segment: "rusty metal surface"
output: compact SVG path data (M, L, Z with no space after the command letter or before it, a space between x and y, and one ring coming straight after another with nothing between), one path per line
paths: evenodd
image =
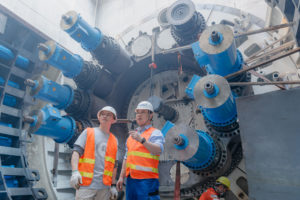
M180 161L177 161L176 166L176 176L175 183L174 196L174 200L180 200L180 173L181 175L180 170Z

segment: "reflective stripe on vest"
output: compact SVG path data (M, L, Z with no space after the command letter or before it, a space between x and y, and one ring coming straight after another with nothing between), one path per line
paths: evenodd
M112 172L105 170L104 171L103 175L104 173L104 175L112 177Z
M138 170L142 171L151 172L158 173L158 169L157 168L145 167L137 165L127 163L126 166L126 167L130 167L129 168Z
M87 128L87 136L84 153L79 160L78 167L79 172L82 176L82 185L86 186L91 184L93 177L94 173L95 157L95 138L94 129L92 128ZM111 132L110 134L107 143L106 151L104 160L104 164L103 183L106 185L110 186L112 182L112 177L117 151L117 141L115 137Z
M127 156L131 156L131 155L147 158L151 158L157 160L159 160L159 157L161 156L153 155L150 153L146 153L135 151L130 151L132 152L128 152Z
M114 164L115 164L115 159L111 158L112 157L105 156L105 161L110 162ZM104 174L103 172L104 175L112 177L113 172L111 171L104 170Z
M139 142L138 142L130 137L132 136L130 136L127 141L127 148L128 150L127 154L126 167L126 175L127 177L130 173L130 176L135 179L140 179L157 178L159 177L158 173L159 155L152 155L146 147ZM156 128L151 127L150 128L144 131L141 135L143 137L147 140L149 139L152 133L155 129Z
M84 172L80 172L80 173L82 177L93 178L93 173Z
M115 159L114 159L111 157L105 156L105 161L106 161L110 162L114 164L115 163Z
M84 158L80 158L79 161L80 163L84 163L95 164L95 159Z

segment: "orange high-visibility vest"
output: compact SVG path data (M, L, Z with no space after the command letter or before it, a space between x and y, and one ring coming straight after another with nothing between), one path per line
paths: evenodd
M84 154L80 157L78 165L78 169L82 177L82 184L80 185L86 186L90 185L92 181L94 173L95 155L95 138L94 129L92 128L87 128L87 137L85 147ZM106 185L110 186L112 182L112 176L116 158L117 150L117 140L114 135L110 133L107 144L106 150L105 157L103 177L103 184Z
M200 200L219 200L219 198L217 192L212 188L208 188L201 196L199 199Z
M159 178L158 169L159 160L160 156L158 155L152 155L149 151L144 145L139 142L135 140L130 136L127 141L127 145L128 153L127 151L126 172L126 176L128 177L129 173L132 178L137 179L142 179ZM148 140L155 128L151 127L145 131L140 135L147 140Z

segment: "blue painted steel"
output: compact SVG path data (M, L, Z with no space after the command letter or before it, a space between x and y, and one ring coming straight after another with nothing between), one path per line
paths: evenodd
M4 86L5 82L4 78L0 76L0 85L3 86Z
M13 96L8 94L5 94L3 101L3 104L7 106L14 107L17 105L17 101L16 97Z
M185 92L188 96L189 98L194 99L194 88L197 83L200 79L202 77L195 75L194 74L190 82L185 90Z
M12 87L19 89L20 89L20 85L18 83L8 80L8 83L7 84ZM3 86L5 85L5 81L3 77L0 76L0 85Z
M199 143L197 152L193 155L193 157L183 162L184 165L195 170L200 170L205 168L209 166L213 161L216 154L216 145L210 135L205 132L198 130L196 130L196 134L198 135L199 139ZM184 150L190 143L188 137L183 133L182 133L178 135L184 140L184 144L182 145L174 145L175 148L180 150ZM168 131L173 127L174 127L174 124L169 121L167 121L161 131L163 133L164 137Z
M15 165L2 165L1 167L11 168L15 168Z
M3 104L7 106L15 107L17 103L17 101L16 97L12 96L8 94L5 94L3 101ZM9 86L17 88L21 87L19 85L19 84L16 83L9 80L8 83ZM5 84L5 80L1 77L0 78L0 85L4 86L3 85Z
M3 101L3 104L7 106L15 107L17 103L17 101L16 97L13 96L8 94L5 94ZM7 84L12 87L19 89L20 88L19 84L12 81L8 80L8 83ZM1 77L0 78L0 85L4 86L3 85L5 84L5 80Z
M50 106L52 105L47 105L41 110L42 114L42 120L41 124L39 128L34 134L45 136L52 138L55 142L60 143L67 143L74 135L76 130L76 126L75 121L72 117L66 116L62 116L61 117L60 112L57 108ZM37 125L36 119L32 124L30 124L31 127Z
M31 91L35 91L37 89L39 85L39 81L37 80L33 80L35 85L31 88Z
M18 181L14 176L6 175L4 176L5 180L6 186L10 188L17 188L19 186L19 182Z
M97 28L95 28L91 27L78 13L77 20L72 27L66 30L65 30L73 39L81 44L82 48L86 50L87 51L92 51L96 49L101 43L103 39L103 37L102 32Z
M183 134L179 134L179 135L182 139L183 140L183 144L181 145L174 144L174 147L179 150L183 150L189 145L189 141L188 137L187 137Z
M57 68L62 71L63 75L67 77L72 78L78 75L81 71L84 63L82 58L79 55L73 54L69 52L58 44L56 44L55 50L51 56L48 60L45 60L45 62Z
M8 80L8 85L15 88L20 89L20 85L18 83Z
M19 185L17 178L16 180L14 176L6 175L4 176L7 187L18 187L18 183ZM3 165L0 167L9 168L15 168L15 165Z
M170 121L166 121L166 122L162 129L161 130L161 131L165 138L167 132L175 125L171 122Z
M31 127L35 127L37 124L38 120L38 116L36 115L35 115L31 117L35 120L30 124Z
M13 82L9 80L8 83L9 86L19 89L20 87L18 83ZM4 86L5 85L5 81L1 76L0 78L0 85Z
M0 59L6 60L9 61L13 60L15 56L13 52L9 49L1 45L0 46ZM26 58L22 56L18 55L15 62L15 66L19 67L20 68L27 69L29 65L29 60Z
M74 97L74 92L72 88L68 85L61 85L51 80L50 80L43 76L41 76L41 79L42 83L35 81L36 85L32 88L32 92L36 93L34 96L35 98L43 100L55 104L54 106L59 109L64 109L68 107L72 102ZM41 88L38 87L39 84L43 84ZM35 91L38 90L40 91Z
M23 69L28 69L29 65L29 63L30 63L28 59L22 56L18 55L15 62L15 66L16 66Z
M203 90L204 94L207 98L214 98L215 97L219 94L220 90L219 92L219 88L215 83L214 85L214 92L211 94L207 93L207 91L205 90Z
M0 125L3 126L9 127L12 128L12 124L3 122L0 121Z
M203 51L202 50L199 45L199 42L196 42L192 44L192 48L194 55L195 58L200 66L206 66L206 69L209 74L217 74L221 76L225 76L241 69L243 61L243 59L242 55L236 48L234 42L231 44L229 48L222 52L217 54L207 54Z
M0 146L2 146L11 147L12 145L12 139L7 137L0 136Z
M216 145L210 135L205 132L198 130L196 130L196 132L199 138L199 143L197 151L193 157L183 162L183 164L192 169L196 170L200 170L208 167L213 161L215 157L216 153Z
M237 117L237 112L235 100L235 97L231 94L223 105L220 106L215 108L209 108L199 107L201 110L203 115L208 121L210 123L215 126L226 126L230 124L235 121L236 121Z
M192 46L193 53L196 60L200 66L201 67L203 67L210 63L209 57L208 57L206 53L201 50L199 41L192 43L191 48Z
M13 52L9 49L4 46L0 45L0 59L7 60L8 60L8 61L13 59L15 56Z
M5 60L10 61L14 59L15 55L12 51L4 46L0 45L0 59L1 59ZM22 56L18 55L15 62L15 66L19 67L20 68L27 69L29 65L29 60L26 58Z

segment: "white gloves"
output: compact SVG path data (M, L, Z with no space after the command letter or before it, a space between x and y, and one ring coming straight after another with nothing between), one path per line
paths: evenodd
M70 184L73 188L78 189L80 188L80 185L78 184L82 184L82 177L78 170L74 170L73 172L72 170L72 175L70 180Z
M110 189L110 195L111 193L110 199L117 199L118 193L117 188L116 190L116 186L111 186Z

